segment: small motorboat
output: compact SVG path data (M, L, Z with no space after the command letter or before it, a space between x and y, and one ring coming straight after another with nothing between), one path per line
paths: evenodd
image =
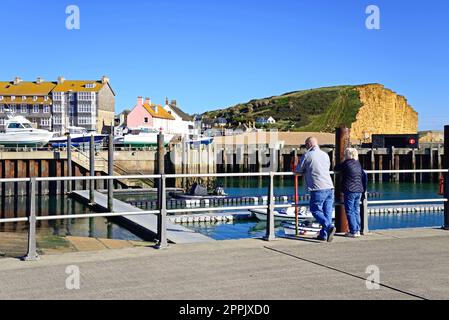
M89 145L91 135L95 136L94 137L94 143L97 145L102 144L107 136L102 134L92 133L88 132L86 128L70 126L66 128L71 137L71 145L75 147L84 146ZM65 136L56 137L51 139L49 143L54 148L61 148L67 146L67 140L68 138L66 134Z
M193 200L212 199L221 199L229 196L223 191L225 190L221 187L217 187L211 192L208 191L207 187L201 185L195 182L187 193L177 193L173 192L169 193L170 196L177 199L189 199Z
M304 222L300 222L298 225L298 235L301 236L317 236L321 229L321 227L318 223L310 221L306 221ZM287 236L296 236L296 227L294 223L283 222L282 226L284 230L284 234Z
M291 207L284 209L274 211L274 216L275 220L282 221L292 221L296 220L296 216L294 202ZM314 218L308 207L300 206L298 212L298 220L314 220ZM250 209L249 211L253 213L258 220L265 221L267 220L267 215L268 209ZM333 219L335 216L335 209L333 213Z
M214 138L212 137L199 137L197 138L185 140L185 143L195 146L204 145L210 145L214 140Z
M130 130L130 132L122 137L117 137L114 143L121 144L131 147L140 147L157 146L158 140L158 136L160 132L158 130L146 127L142 127L137 130ZM174 136L173 134L163 133L164 139L164 145L168 145Z
M295 207L290 207L288 208L279 210L275 210L274 213L275 220L282 221L287 221L291 220L292 221L296 220ZM250 209L249 211L259 220L263 221L267 221L267 215L268 209ZM311 213L307 207L299 207L298 218L303 220L306 219L314 219Z
M11 147L41 147L46 145L50 140L53 137L54 133L47 130L34 128L29 120L22 116L16 116L8 115L8 118L5 122L5 132L0 134L0 145Z

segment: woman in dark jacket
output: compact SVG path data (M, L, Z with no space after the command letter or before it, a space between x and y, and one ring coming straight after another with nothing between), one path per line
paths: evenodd
M344 196L344 203L349 226L349 232L346 236L354 238L360 237L361 224L360 209L360 203L363 195L366 191L365 173L358 159L358 153L356 149L352 148L345 149L345 161L339 165L334 169L342 174L342 180Z

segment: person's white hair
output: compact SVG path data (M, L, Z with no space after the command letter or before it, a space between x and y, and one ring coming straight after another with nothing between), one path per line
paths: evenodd
M345 159L348 160L350 159L359 160L359 156L358 151L354 148L347 148L345 151Z

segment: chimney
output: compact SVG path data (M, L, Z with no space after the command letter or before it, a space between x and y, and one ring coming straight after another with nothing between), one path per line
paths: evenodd
M101 80L102 84L110 83L109 82L109 78L105 76L102 76Z
M177 100L171 100L171 105L175 106L176 108L177 104Z
M37 84L40 84L44 82L44 79L40 77L38 77L36 81Z
M143 104L143 99L140 95L137 99L137 106L142 106Z
M169 101L167 97L166 97L165 101L165 105L168 106L169 105Z
M22 79L19 77L15 77L14 82L13 80L14 85L17 85L22 82Z
M145 100L145 104L149 104L147 105L151 106L151 101L149 97L146 97Z
M65 78L63 76L59 76L57 82L58 80L58 84L63 84L65 82Z

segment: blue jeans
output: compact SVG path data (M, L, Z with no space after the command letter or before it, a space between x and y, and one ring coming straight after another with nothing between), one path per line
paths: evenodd
M322 227L319 237L326 239L328 235L330 229L333 225L332 217L334 200L334 189L326 189L328 190L311 191L310 207L310 211L314 217Z
M360 208L360 204L362 193L355 193L347 192L344 196L344 200L345 208L349 226L350 233L354 234L360 232L361 226Z

